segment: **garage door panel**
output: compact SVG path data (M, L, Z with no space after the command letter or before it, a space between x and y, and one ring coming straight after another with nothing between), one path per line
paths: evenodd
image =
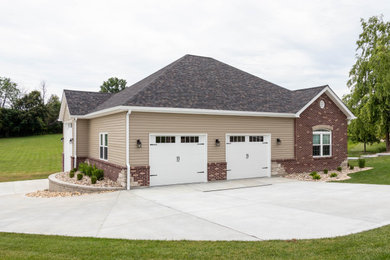
M226 157L228 170L227 177L229 179L234 179L249 178L270 176L270 135L243 135L232 135L227 135L226 142Z
M205 144L206 136L200 135L193 135L189 136L179 135L175 135L175 142L165 143L156 143L158 136L151 134L150 139L150 186L186 183L202 182L207 181L207 159L206 161L207 152Z

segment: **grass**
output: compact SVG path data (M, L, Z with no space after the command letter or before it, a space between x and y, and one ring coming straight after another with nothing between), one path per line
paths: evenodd
M364 151L364 144L362 143L354 143L350 141L348 141L348 156L351 157L358 157L364 154L370 154L384 152L386 151L386 144L382 142L380 143L375 143L371 145L369 144L367 144L366 148L367 152L366 153L362 152Z
M349 183L353 183L376 184L383 184L390 185L390 156L380 156L382 157L370 158L366 158L366 167L373 167L373 169L371 170L354 173L349 175L352 179L345 180L340 182ZM358 167L358 163L357 160L349 160L349 164L355 166L353 167Z
M9 138L0 138L0 182L45 178L50 174L61 170L62 166L62 144L60 140L62 134L52 134L54 135L49 135Z
M390 225L380 228L356 234L341 237L322 239L308 240L266 241L257 242L221 241L217 242L207 241L153 241L88 238L6 233L0 233L0 259L7 259L223 259L227 258L232 259L363 259L388 259L390 252Z

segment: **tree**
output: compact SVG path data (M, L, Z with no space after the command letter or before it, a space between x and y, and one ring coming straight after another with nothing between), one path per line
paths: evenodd
M46 83L45 81L41 81L40 87L41 89L41 94L43 102L44 103L45 103L47 90Z
M368 22L361 18L361 23L363 31L359 36L357 43L356 56L357 59L350 72L350 78L347 85L351 88L351 103L359 108L360 114L364 115L364 124L372 124L373 128L376 128L380 135L385 136L386 142L386 150L390 152L390 141L389 137L390 127L390 22L383 22L383 16L375 16L368 19Z
M100 92L105 93L117 93L121 91L126 88L127 81L123 79L119 79L116 77L112 77L105 81L104 81L102 85L100 87Z
M17 83L12 82L10 78L0 77L0 107L3 108L7 106L12 106L13 102L17 101L16 100L19 96L21 92L17 87Z
M46 109L47 113L46 121L47 129L49 133L60 133L62 130L62 126L61 122L58 121L59 112L60 112L61 103L58 96L54 95L51 95L46 105Z
M364 145L364 153L366 153L366 147L367 143L372 144L380 141L377 135L377 130L374 124L367 124L367 116L364 112L358 105L362 104L354 104L351 101L351 95L346 95L343 97L343 101L354 114L357 118L351 121L348 126L348 136L352 141L357 142L362 142Z

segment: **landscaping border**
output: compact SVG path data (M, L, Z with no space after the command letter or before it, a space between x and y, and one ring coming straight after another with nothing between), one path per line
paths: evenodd
M49 191L58 192L71 192L90 193L106 191L116 191L123 190L126 188L122 187L102 187L88 186L76 184L65 182L55 177L59 173L55 173L53 174L52 174L48 177L49 181Z

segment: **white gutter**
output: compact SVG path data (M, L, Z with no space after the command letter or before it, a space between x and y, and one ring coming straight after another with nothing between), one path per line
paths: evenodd
M130 111L129 109L126 115L126 158L127 176L127 190L130 190L130 162L129 158L130 154L129 147L130 146L129 141L130 134L129 119L131 113L131 109Z
M73 139L74 145L74 164L73 168L77 168L77 118L75 118L75 124L74 131L75 135Z

